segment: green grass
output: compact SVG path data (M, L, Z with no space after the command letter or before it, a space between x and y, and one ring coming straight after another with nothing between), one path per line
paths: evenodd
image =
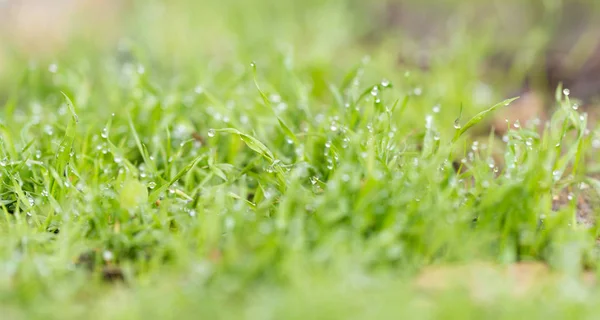
M103 47L89 39L74 39L66 51L31 61L6 47L8 63L0 79L1 122L0 129L0 301L3 319L74 318L85 316L101 319L157 318L340 319L363 318L536 318L595 317L600 291L577 280L584 269L597 272L597 226L585 227L575 222L579 194L600 192L600 182L590 177L598 168L592 141L599 137L584 114L558 88L551 118L541 134L531 125L512 126L504 140L482 132L496 112L510 103L506 88L518 87L523 75L515 71L491 83L483 98L472 93L484 87L481 71L492 52L508 49L495 42L495 28L469 29L469 5L461 2L451 14L459 18L449 44L433 49L431 69L425 71L396 64L397 53L410 40L382 31L376 44L365 40L372 21L370 6L356 1L296 2L175 2L160 16L161 2L138 3L129 17L118 46ZM484 261L506 266L519 261L543 261L560 279L521 298L499 285L490 302L472 298L467 289L432 293L415 287L414 278L430 265L467 264ZM553 210L553 196L566 191L573 195L559 210ZM121 273L124 280L106 281L109 271ZM515 51L517 59L529 57L531 50ZM541 26L523 39L550 31Z

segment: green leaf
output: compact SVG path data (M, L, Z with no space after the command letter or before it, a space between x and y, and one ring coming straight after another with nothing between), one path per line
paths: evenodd
M281 128L284 132L293 142L297 144L298 142L298 140L296 136L284 122L278 117L277 117L279 124Z
M249 148L258 153L267 159L267 160L272 161L275 159L272 152L261 142L257 139L251 136L241 132L239 130L232 128L224 128L222 129L216 129L215 132L222 132L236 134L240 136L240 137L245 143Z
M67 167L70 160L70 155L73 145L76 134L76 128L78 121L78 117L75 111L74 106L71 99L63 92L61 92L65 99L68 109L71 114L71 120L67 126L63 139L59 146L56 159L56 163L55 167L59 175L64 175ZM51 192L55 189L56 184L56 180L53 180L51 184ZM65 178L68 179L68 176Z
M455 136L451 142L455 142L461 136L469 129L478 123L489 113L493 111L502 106L508 106L512 102L520 97L514 97L516 98L507 99L481 112L472 118L463 126L459 129L457 129Z
M119 195L119 200L121 207L125 209L130 210L134 209L148 200L148 191L145 185L138 180L132 178L125 181Z
M184 175L198 164L206 155L201 155L195 159L185 167L181 170L168 182L163 184L156 189L149 195L148 199L150 203L155 202L159 197L161 193L165 191L173 184L177 181Z
M129 125L131 130L134 137L134 139L139 150L146 165L151 173L156 173L156 167L154 166L154 162L150 159L149 154L145 146L141 142L134 125L131 117L128 117Z

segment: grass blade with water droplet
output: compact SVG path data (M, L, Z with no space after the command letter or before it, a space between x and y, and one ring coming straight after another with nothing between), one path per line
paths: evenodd
M261 155L271 162L275 159L272 152L261 142L257 139L251 136L241 132L239 130L232 128L224 128L222 129L216 129L215 132L222 132L236 134L240 136L240 137L245 143L248 147Z
M148 197L149 203L154 203L160 196L160 194L167 190L170 186L176 182L199 163L206 155L201 155L195 159L181 170L168 182L163 184L152 192Z
M65 179L69 180L68 179L68 175L65 171L68 165L70 158L70 153L73 146L74 141L76 133L76 128L78 121L78 117L75 111L74 106L71 99L63 92L61 92L65 99L68 109L71 114L71 119L68 124L62 141L60 144L58 151L56 155L56 161L55 166L56 170L61 176L66 174ZM53 193L56 186L56 180L51 181L51 190Z
M514 97L516 98L507 99L481 112L472 118L463 126L459 129L457 129L455 136L452 141L453 142L457 141L466 131L478 123L489 113L493 111L502 106L506 106L520 97ZM459 117L458 121L461 118Z

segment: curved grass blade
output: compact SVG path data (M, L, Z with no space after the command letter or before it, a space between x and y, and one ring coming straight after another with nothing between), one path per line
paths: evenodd
M452 141L453 142L457 141L466 131L478 123L489 113L502 106L506 106L520 97L514 97L516 98L507 99L483 111L479 113L468 121L464 126L457 130L455 136Z

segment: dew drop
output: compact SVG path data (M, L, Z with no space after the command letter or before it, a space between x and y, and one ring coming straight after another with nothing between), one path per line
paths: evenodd
M210 137L214 137L216 133L214 129L209 129L208 132L208 136Z
M456 130L457 128L457 130L461 128L460 120L458 118L456 121L455 119L454 125L453 125Z
M517 119L513 125L514 128L518 128L517 129L521 127L519 120L518 121Z
M156 187L156 183L153 181L152 181L148 183L148 188L153 189Z
M371 91L372 92L370 92L372 96L377 96L379 92L379 90L377 86L374 86Z
M533 140L532 138L528 138L525 143L526 143L527 146L530 147L533 145Z
M570 90L568 88L564 88L566 89L563 89L563 93L565 96L569 96L570 94Z
M381 86L385 87L389 87L390 85L390 81L386 79L383 79L381 82Z
M49 65L48 70L48 71L52 73L56 73L58 70L58 65L55 63L53 63Z
M562 173L558 170L554 171L553 170L552 174L555 181L561 180L560 179L562 175Z
M101 135L102 138L107 139L108 137L108 130L105 126L105 128L103 128Z
M415 87L413 91L414 95L419 96L422 94L422 88L418 87Z
M578 110L579 106L578 104L573 104L572 107L573 110Z
M105 250L103 253L103 260L107 262L113 261L114 255L111 251Z
M441 111L441 107L438 103L438 105L435 105L432 110L435 113L439 113Z
M0 160L0 166L4 167L5 166L8 164L8 159L9 158L5 157L4 158Z
M49 125L46 125L44 128L45 133L50 136L54 135L53 134L53 127Z

